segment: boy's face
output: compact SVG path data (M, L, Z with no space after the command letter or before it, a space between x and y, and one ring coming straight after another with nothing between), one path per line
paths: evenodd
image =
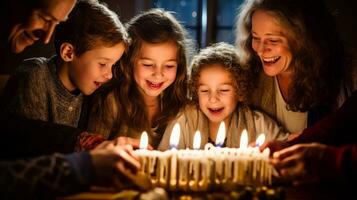
M211 122L215 123L219 123L222 121L228 122L230 116L235 109L237 104L237 98L235 94L235 89L230 72L224 69L222 65L218 64L212 64L204 67L201 71L199 75L198 84L198 96L199 106L202 111L208 118Z
M99 44L96 48L86 51L82 55L78 56L74 55L73 60L68 63L67 73L63 69L64 73L60 72L60 76L63 83L66 88L70 91L75 91L73 90L78 89L85 95L90 95L103 84L108 81L112 78L112 66L119 60L123 53L125 49L124 43L120 43L111 47L107 47Z
M73 8L75 4L76 0L49 0L47 8L40 9L36 9L32 11L26 22L21 23L17 24L10 30L10 34L8 38L9 43L11 48L11 52L15 53L19 53L23 51L26 47L31 45L38 40L42 40L46 45L49 41L57 24L67 19L68 15Z
M148 98L156 98L168 87L175 81L178 66L177 61L177 53L178 49L176 44L172 42L166 42L162 43L154 44L143 42L141 48L139 55L135 62L134 69L134 78L139 90L145 99Z

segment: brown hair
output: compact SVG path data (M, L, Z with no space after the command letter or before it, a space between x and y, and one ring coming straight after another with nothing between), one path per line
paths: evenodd
M246 103L250 92L253 86L252 75L250 71L246 69L241 66L239 61L239 57L234 46L223 42L220 43L217 43L203 49L199 53L193 57L191 64L191 72L189 82L189 91L192 102L196 105L198 105L198 80L200 76L201 71L213 64L218 64L220 65L231 74L231 77L234 84L235 93L239 103Z
M252 16L255 11L260 10L266 11L277 20L280 25L286 30L286 34L293 57L290 66L294 73L294 76L289 91L289 96L287 100L288 108L294 111L306 111L315 106L334 106L348 64L342 43L341 43L333 17L325 6L323 2L319 0L310 1L292 0L245 0L239 10L236 27L236 44L242 64L255 69L258 74L262 69L262 65L258 57L252 48L252 37L251 33L252 23Z
M109 46L113 46L121 42L128 45L129 41L128 34L116 14L105 6L94 1L84 0L80 0L76 5L70 14L68 20L59 24L56 29L55 36L55 48L58 55L60 54L60 45L67 42L73 45L75 50L75 54L79 56L85 52L92 49L99 44Z
M116 119L113 126L115 130L113 132L120 130L120 127L125 126L139 132L146 130L152 138L151 124L148 120L147 111L144 101L137 87L134 77L133 70L136 59L140 51L142 42L154 44L173 41L177 45L178 51L177 60L178 64L176 77L174 82L164 91L161 97L161 115L153 124L159 125L159 129L166 127L168 121L173 118L186 103L187 95L187 64L188 41L186 37L186 31L170 12L159 9L152 9L136 16L129 21L126 26L132 41L127 52L122 56L120 68L115 68L113 80L108 87L107 93L113 92L115 101L119 110L116 114ZM101 95L101 103L97 109L100 117L104 119L112 114L112 105L106 105L105 97L107 97L104 90Z

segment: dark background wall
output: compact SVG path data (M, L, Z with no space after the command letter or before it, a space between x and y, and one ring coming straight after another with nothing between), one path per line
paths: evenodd
M335 14L338 27L347 50L357 59L357 2L350 0L325 0L328 6ZM15 55L8 55L1 61L3 66L6 66L1 69L0 74L10 74L14 69L23 59L32 57L36 56L40 56L49 57L54 54L54 49L51 41L49 45L45 45L40 43L36 44L31 47L27 48L23 53ZM108 7L114 11L119 15L120 19L123 23L127 22L131 17L143 10L150 8L152 4L151 0L101 0L108 5ZM214 38L212 38L212 34L213 30L208 30L207 35L207 44L214 42ZM223 2L218 0L207 0L208 4L208 8L214 6L218 3ZM209 29L214 26L208 25Z

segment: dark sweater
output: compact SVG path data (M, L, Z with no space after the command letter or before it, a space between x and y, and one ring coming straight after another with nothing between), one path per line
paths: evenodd
M1 98L2 115L5 115L9 113L22 116L31 119L36 119L70 126L74 127L78 127L83 103L83 96L79 91L74 94L68 91L64 86L59 78L55 62L56 60L56 55L50 59L40 57L25 60L10 78L7 83Z
M93 175L92 169L91 158L88 152L72 153L80 137L81 131L75 128L62 125L45 122L38 120L31 120L24 118L11 115L5 118L0 118L1 131L0 150L0 189L1 199L50 199L60 195L65 195L84 190L88 188ZM66 155L53 152L67 153L71 153Z
M0 161L0 187L1 199L51 199L59 196L66 195L84 190L88 188L92 178L91 158L88 152L84 152L80 153L73 153L68 155L56 154L28 159L21 159L14 161Z

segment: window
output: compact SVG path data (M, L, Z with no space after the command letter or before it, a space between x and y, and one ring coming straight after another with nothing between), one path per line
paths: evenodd
M224 41L229 43L234 44L234 25L237 9L244 0L169 0L171 1L163 0L152 0L152 6L175 12L175 15L179 21L181 21L188 31L192 39L196 40L199 47L204 47L211 43Z
M216 34L215 41L218 42L222 41L234 44L234 39L235 41L234 34L234 29L235 19L237 12L238 8L244 0L219 0L219 3L217 3L216 27Z
M164 8L164 9L169 11L173 11L176 18L184 25L188 32L191 38L197 41L198 41L200 31L198 30L200 29L199 24L199 18L198 20L199 15L198 10L199 12L199 0L169 0L171 1L165 0L153 0L153 7L160 8Z

